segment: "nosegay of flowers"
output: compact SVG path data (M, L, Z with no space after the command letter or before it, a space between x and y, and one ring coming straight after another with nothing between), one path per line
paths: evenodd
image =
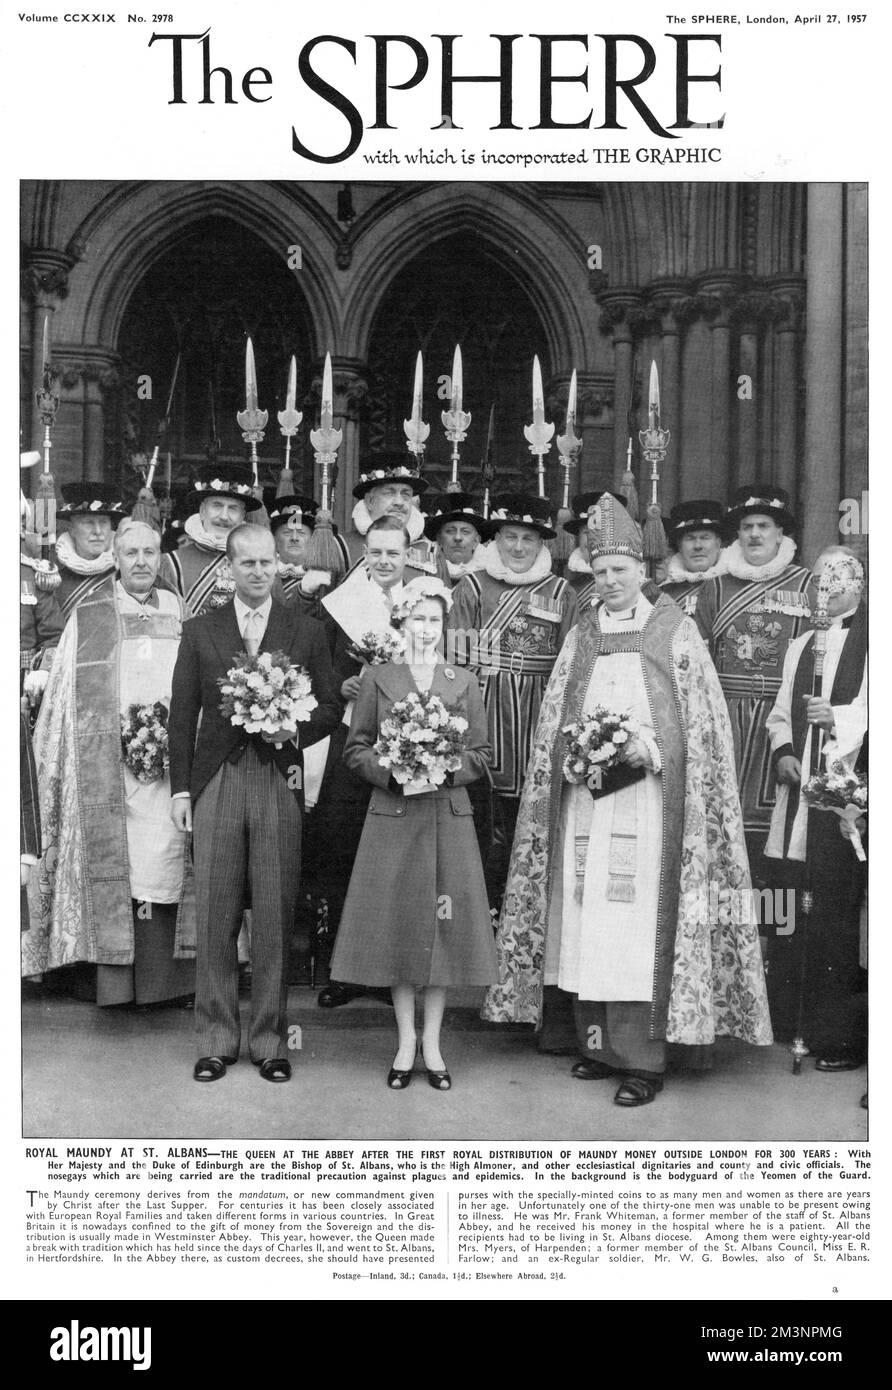
M851 842L859 861L865 862L865 855L860 834L857 828L857 820L867 813L868 803L867 779L861 774L851 771L841 761L834 761L828 770L811 777L802 789L802 796L813 809L833 812L840 818L845 833Z
M296 729L298 723L307 721L318 702L312 693L310 679L305 669L291 664L282 651L256 653L253 657L243 652L224 677L217 679L223 695L219 711L235 725L243 726L248 733L274 733L281 729Z
M447 774L461 768L461 754L467 746L468 720L451 711L437 695L413 692L404 699L395 703L381 725L380 736L374 746L380 765L391 770L394 780L402 786L419 781L441 786Z
M405 641L402 635L396 632L377 633L369 630L352 646L352 653L365 664L378 665L383 664L404 653Z
M121 716L121 738L124 763L139 781L150 782L158 780L168 772L169 762L167 722L169 709L160 701L150 704L131 703L126 713Z
M616 713L599 704L594 710L579 721L566 726L562 731L567 735L567 749L563 769L565 779L571 783L583 783L593 790L600 789L604 771L617 765L624 745L639 733L639 723L627 714Z

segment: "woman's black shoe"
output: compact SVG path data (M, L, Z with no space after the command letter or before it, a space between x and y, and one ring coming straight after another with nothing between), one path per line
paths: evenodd
M412 1077L412 1070L399 1070L392 1068L388 1071L387 1082L388 1089L399 1090L406 1089L410 1085Z
M366 995L367 991L365 987L360 985L331 981L320 992L317 998L317 1007L332 1009L343 1006L355 999Z

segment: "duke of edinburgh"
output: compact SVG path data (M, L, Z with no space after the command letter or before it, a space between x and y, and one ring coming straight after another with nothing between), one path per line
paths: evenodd
M577 619L577 599L569 584L551 573L552 558L544 542L555 537L548 499L513 492L494 498L489 520L495 538L487 544L485 569L463 577L456 586L447 636L447 659L472 668L480 679L493 753L491 780L495 795L494 816L498 841L495 854L487 868L488 885L493 902L501 895L528 760L543 694L563 642Z
M790 643L806 628L811 614L807 590L811 571L795 562L796 545L791 535L796 525L784 490L770 484L755 483L738 488L726 519L729 532L736 532L736 538L726 551L725 572L706 582L693 617L714 659L731 718L740 796L751 868L756 881L775 799L773 766L766 722L780 688L784 659Z

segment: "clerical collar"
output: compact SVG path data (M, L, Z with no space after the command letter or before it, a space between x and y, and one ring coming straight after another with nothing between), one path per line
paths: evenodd
M637 610L637 604L628 610L618 612L612 611L605 606L605 612L608 614L611 621L621 622L626 621L634 621Z
M830 628L849 630L860 606L860 594L851 608L835 615L830 621Z

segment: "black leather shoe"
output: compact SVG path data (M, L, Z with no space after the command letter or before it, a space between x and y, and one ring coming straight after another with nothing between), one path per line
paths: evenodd
M317 1007L332 1009L347 1004L353 1000L366 994L365 986L330 981L319 993L317 1000Z
M387 1082L388 1089L399 1090L408 1088L411 1082L413 1073L411 1069L407 1070L399 1070L392 1068L388 1071Z
M614 1096L614 1104L625 1107L635 1107L651 1103L663 1088L663 1079L655 1079L651 1080L637 1076L628 1076L620 1086Z
M838 1059L818 1058L815 1063L815 1070L826 1073L836 1073L849 1071L857 1069L863 1064L860 1060L850 1059Z
M287 1059L277 1058L268 1058L259 1063L259 1071L262 1079L272 1082L286 1082L291 1079L292 1071L291 1064Z
M451 1089L451 1077L447 1069L436 1071L426 1068L426 1073L428 1084L433 1088L439 1091L447 1091Z
M225 1076L227 1067L236 1064L237 1058L233 1056L216 1056L200 1057L193 1068L193 1076L196 1081L206 1083L221 1079Z
M582 1080L601 1080L615 1074L613 1070L604 1064L592 1059L584 1059L576 1062L571 1069L571 1074L574 1078Z

